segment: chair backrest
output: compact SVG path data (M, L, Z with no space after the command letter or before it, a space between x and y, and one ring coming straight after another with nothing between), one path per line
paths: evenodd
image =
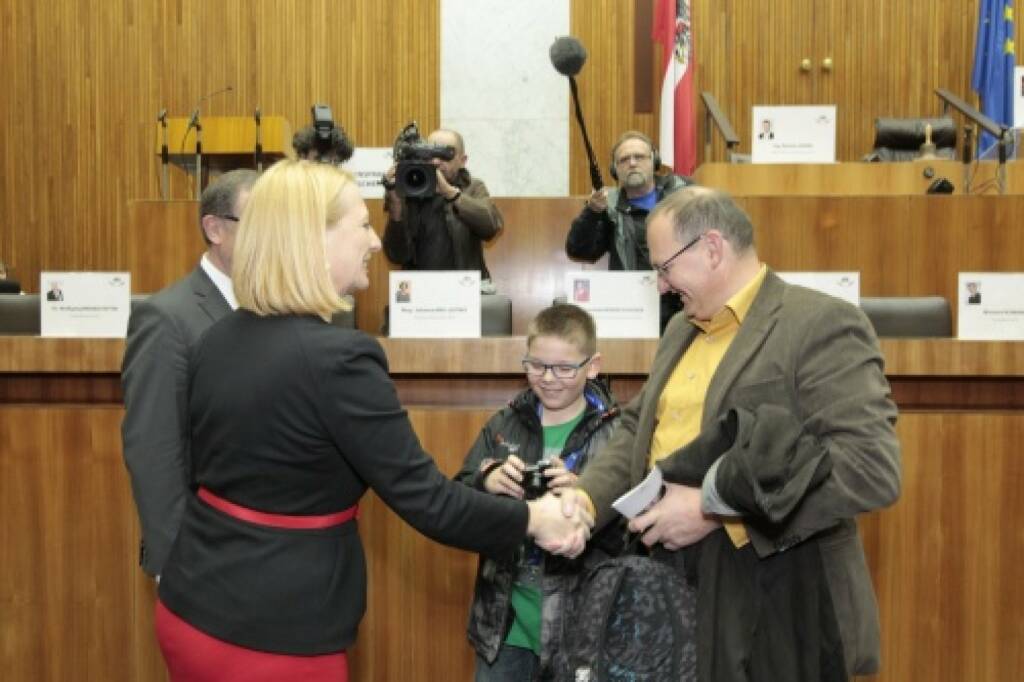
M932 129L931 139L936 148L935 155L940 158L955 159L956 128L952 118L876 118L875 123L875 135L874 149L865 159L871 161L907 161L917 159L920 155L920 147L925 141L925 126L930 125Z
M891 337L915 338L930 337L952 337L952 320L950 306L945 298L938 296L924 297L862 297L860 301L861 307L873 325L878 337Z
M481 298L481 336L508 336L512 334L512 310L511 299L507 296L500 294L483 294ZM389 305L385 305L381 333L385 336L389 336Z
M500 294L487 294L481 296L481 336L508 336L512 334L512 310L511 299L507 296Z
M41 332L40 294L0 294L0 335L25 335L38 336ZM130 303L132 311L142 301L147 298L149 294L132 294Z
M0 335L38 335L40 331L40 299L39 294L0 294Z

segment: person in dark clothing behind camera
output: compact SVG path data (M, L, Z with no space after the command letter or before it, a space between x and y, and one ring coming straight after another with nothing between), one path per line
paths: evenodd
M436 167L436 192L429 196L415 197L403 196L396 182L396 166L392 166L385 175L385 206L388 216L383 242L384 251L389 260L410 270L480 270L482 280L491 278L484 260L482 243L495 237L503 227L503 219L482 181L472 177L465 167L467 159L462 136L454 130L438 129L427 137L427 144L453 147L455 156L450 160L434 158L432 162Z
M596 379L600 369L595 323L588 313L576 306L562 303L541 311L529 326L526 354L522 362L530 386L488 421L466 458L456 480L497 495L529 499L575 485L576 474L595 457L610 438L620 413L611 395ZM623 527L613 524L590 542L584 554L574 561L546 554L528 540L517 557L503 561L481 557L467 635L477 654L475 682L529 681L550 676L550 663L561 642L564 597L587 565L615 553L621 543Z
M350 159L354 152L353 144L342 127L335 124L326 138L318 138L318 133L314 126L304 127L293 135L292 145L298 157L303 159L338 165L342 164Z
M619 137L611 152L611 175L620 185L614 188L605 187L592 193L578 217L572 223L566 242L566 253L571 259L594 262L609 252L609 269L613 271L651 270L646 237L646 217L655 205L666 196L685 186L694 184L692 179L671 174L657 175L660 165L660 159L652 140L641 132L627 131ZM663 331L668 321L682 307L678 298L666 293L660 299L660 327Z

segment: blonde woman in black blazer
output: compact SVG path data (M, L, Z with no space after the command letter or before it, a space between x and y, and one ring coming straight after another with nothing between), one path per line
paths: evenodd
M194 482L198 493L188 501L181 529L164 570L159 590L157 633L174 682L198 680L347 680L346 649L352 644L365 607L366 571L354 507L370 487L409 524L439 542L499 557L514 551L528 533L544 546L566 554L579 553L587 536L586 517L565 518L555 497L529 503L480 493L445 478L420 444L398 400L380 344L360 332L330 326L331 314L346 306L342 295L368 286L367 262L381 247L352 176L331 166L303 161L281 161L255 184L237 233L232 279L240 308L211 327L197 348L191 367L189 411Z

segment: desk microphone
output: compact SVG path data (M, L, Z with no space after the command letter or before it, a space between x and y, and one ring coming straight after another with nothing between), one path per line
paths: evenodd
M227 86L223 88L207 94L203 96L197 101L196 105L192 111L186 130L186 133L194 127L200 128L200 109L202 104L212 98L218 95L233 91L233 86Z

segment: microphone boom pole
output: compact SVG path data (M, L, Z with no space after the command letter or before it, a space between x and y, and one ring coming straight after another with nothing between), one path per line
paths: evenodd
M604 185L600 170L596 160L586 127L579 99L578 88L575 78L586 61L587 54L585 49L576 38L569 36L563 36L556 39L549 51L552 64L557 71L568 78L574 106L576 118L580 128L589 162L589 170L592 186L595 191L600 190Z
M589 162L589 170L592 186L595 191L600 190L604 185L602 175L596 160L583 117L582 110L579 102L578 89L574 76L568 76L570 87L574 105L576 118L580 128Z

